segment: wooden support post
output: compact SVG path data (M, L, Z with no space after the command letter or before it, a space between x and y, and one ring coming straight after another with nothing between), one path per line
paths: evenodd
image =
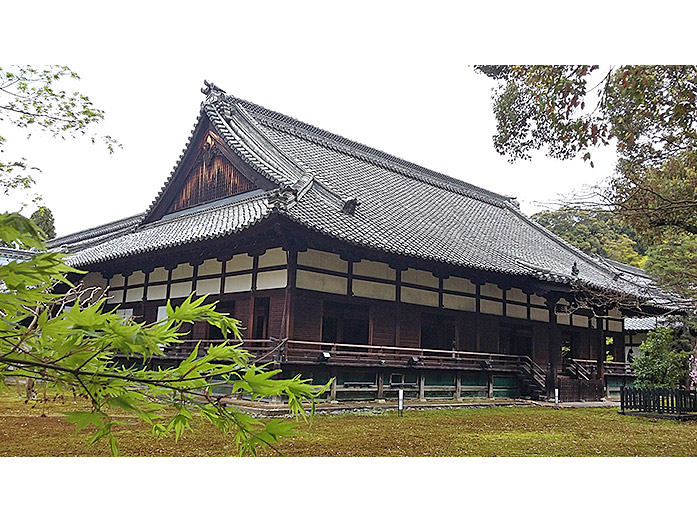
M376 398L379 400L384 400L384 373L380 371L379 373L378 371L377 382L377 394Z
M487 372L487 398L493 398L494 396L494 377L492 372Z
M598 371L597 372L597 378L602 383L603 389L603 397L607 396L605 382L605 351L606 353L605 334L603 324L605 320L601 317L597 317L596 320L597 341L598 347L596 358ZM604 311L599 311L598 316L604 315Z
M461 373L457 372L455 378L455 388L454 399L457 400L461 400L461 383L462 385Z
M331 370L330 371L330 377L333 378L330 386L329 393L329 401L332 402L336 402L337 400L336 388L337 384L336 373L333 369Z
M293 312L293 302L296 284L297 262L297 251L293 250L288 250L288 256L287 273L288 277L285 295L285 305L282 323L282 333L280 337L292 338Z
M422 401L426 399L425 394L425 375L422 373L420 373L418 379L419 379L418 384L418 398L421 402Z
M561 356L561 349L562 339L561 332L557 323L556 308L560 296L553 295L546 298L547 305L549 312L549 337L548 358L546 382L546 394L548 398L554 398L554 391L557 381L557 376L558 366Z

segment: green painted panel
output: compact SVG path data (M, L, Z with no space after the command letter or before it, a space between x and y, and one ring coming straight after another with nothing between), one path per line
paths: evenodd
M454 374L448 373L441 373L437 374L425 374L425 386L454 386L454 382L455 378Z
M376 398L376 393L374 392L357 389L355 390L351 390L337 391L337 400L372 400Z
M418 391L412 390L408 390L404 389L404 399L414 399L418 398ZM398 395L397 390L392 390L390 391L385 391L383 396L387 399L397 399Z
M376 374L373 372L355 372L342 372L337 375L337 384L342 385L347 382L369 384L376 384Z
M624 378L612 377L607 377L607 384L609 388L618 388L618 389L624 385ZM632 386L633 382L634 382L634 378L626 378L626 386Z
M486 391L462 391L461 393L461 397L464 398L485 398L486 396Z
M461 376L461 382L462 386L487 386L487 381L486 374L479 372L472 372L470 373L463 373Z
M494 376L493 381L494 388L500 387L517 388L518 382L516 377L502 376Z
M518 398L518 388L501 388L494 390L494 397L511 398Z
M325 371L315 371L313 374L312 379L312 383L315 385L323 385L327 383L329 381L330 377L329 373Z
M454 390L452 391L425 391L425 397L428 398L453 398L454 394Z

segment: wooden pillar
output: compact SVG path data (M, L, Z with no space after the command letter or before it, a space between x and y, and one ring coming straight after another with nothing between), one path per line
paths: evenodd
M493 398L494 396L494 377L492 372L488 372L486 373L487 377L487 398Z
M481 316L480 307L481 301L480 296L480 292L481 284L477 283L476 290L476 299L475 316L474 323L475 333L474 348L475 352L481 352L481 335L480 314Z
M454 399L457 400L461 400L462 386L461 372L457 372L455 378L455 388Z
M557 323L556 308L559 298L556 294L546 298L549 315L549 338L548 357L546 383L546 393L547 397L554 397L554 390L557 385L557 370L561 355L561 350L562 338L560 329Z
M293 312L293 299L296 283L297 257L297 251L293 249L288 251L287 257L288 261L287 266L287 284L285 294L285 306L282 327L282 331L281 338L285 337L289 339L292 337Z
M418 377L418 399L422 401L426 399L425 394L425 375L421 372Z
M606 347L605 340L604 321L603 317L596 317L596 332L598 349L596 357L597 365L597 378L603 383L604 391L605 393L605 365L604 367ZM597 316L601 316L606 314L597 314Z
M336 388L337 384L336 373L334 369L330 369L330 378L333 378L329 389L329 401L332 402L336 402L337 400Z
M379 400L383 400L384 398L384 374L381 370L379 373L378 371L377 382L377 394L376 398Z

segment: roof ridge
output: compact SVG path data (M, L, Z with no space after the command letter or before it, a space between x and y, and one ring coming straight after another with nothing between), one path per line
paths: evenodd
M511 211L513 211L515 215L534 226L539 231L546 235L556 243L566 250L579 257L593 266L611 274L614 276L614 273L592 256L584 252L551 231L523 213L520 209L513 205L511 205Z
M203 110L226 142L231 147L247 161L256 170L276 184L285 186L296 182L302 175L306 169L297 160L278 148L260 127L256 121L244 108L236 103L234 97L228 97L221 99L206 100L203 105ZM223 104L222 111L218 108L217 104Z
M647 278L651 279L651 277L647 271L641 268L621 262L604 257L601 257L604 262L612 266L617 270L629 273L639 277Z
M240 103L252 112L257 114L253 115L263 124L311 141L319 145L333 149L417 180L454 192L499 205L514 200L515 198L499 194L398 157L367 145L357 142L289 116L269 109L249 101L231 96L234 101Z

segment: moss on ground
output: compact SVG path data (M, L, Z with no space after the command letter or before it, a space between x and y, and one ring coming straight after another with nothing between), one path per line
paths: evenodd
M406 412L404 417L398 417L395 411L334 415L317 415L311 424L299 423L299 434L282 441L276 448L285 456L634 456L697 456L697 421L681 422L622 416L610 408L555 409L548 407L494 407L478 409L456 409ZM14 390L0 391L0 456L109 456L106 443L88 444L88 431L76 433L74 426L64 420L61 412L89 408L85 403L73 403L72 399L50 398L46 405L17 399ZM158 440L152 437L147 426L132 418L124 417L126 425L117 429L120 451L123 456L232 456L237 454L231 438L225 438L206 423L196 419L193 432L187 432L177 444L172 437ZM262 455L275 455L271 450Z

